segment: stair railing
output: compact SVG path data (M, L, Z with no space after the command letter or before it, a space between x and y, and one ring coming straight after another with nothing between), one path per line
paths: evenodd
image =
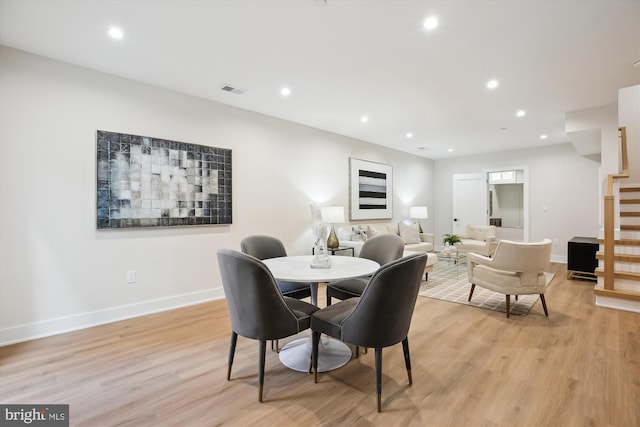
M606 192L604 198L604 280L604 289L609 290L614 290L615 272L615 236L614 231L615 227L614 182L620 179L629 177L629 170L625 127L620 127L619 130L622 170L620 173L608 175Z

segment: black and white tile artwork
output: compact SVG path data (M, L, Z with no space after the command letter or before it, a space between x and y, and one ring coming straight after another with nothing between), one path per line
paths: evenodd
M225 224L232 224L232 161L231 150L227 149L98 130L97 135L97 229L116 229L136 227L156 227Z

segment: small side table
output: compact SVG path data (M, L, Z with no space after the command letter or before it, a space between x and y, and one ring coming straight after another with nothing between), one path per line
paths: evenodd
M573 279L575 278L591 280L597 280L595 273L598 263L596 256L599 246L596 238L592 237L573 237L568 243L568 252L567 279Z
M449 267L455 266L456 272L456 279L459 274L459 267L461 264L466 265L466 253L460 253L456 251L455 252L451 252L439 251L441 252L436 252L437 256L437 262L446 261L449 265Z
M326 250L332 255L336 255L336 252L346 251L350 251L352 258L355 254L354 247L346 246L340 246L336 248L327 248ZM315 247L312 247L312 255L315 255Z

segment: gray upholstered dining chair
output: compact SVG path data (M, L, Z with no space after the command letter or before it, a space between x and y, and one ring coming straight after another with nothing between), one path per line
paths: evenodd
M517 301L518 295L539 294L545 314L548 318L548 313L544 294L546 290L546 278L545 271L549 266L552 248L552 240L546 239L542 241L529 243L503 240L499 242L492 257L471 253L467 254L468 279L471 285L468 301L471 301L476 285L496 292L505 294L506 318L510 318L510 296L514 294Z
M357 346L375 348L375 367L377 402L377 411L381 412L382 352L382 348L402 343L409 384L412 385L412 380L408 336L408 332L427 258L427 253L416 253L391 262L381 267L371 278L360 297L347 299L313 313L311 320L312 338L312 359L314 375L314 381L318 382L318 347L321 334L325 334Z
M259 341L259 391L258 400L262 403L263 395L266 341L288 337L309 328L311 314L318 310L316 306L281 294L271 273L261 261L254 257L234 250L220 249L217 254L224 291L230 317L232 329L228 363L227 380L230 380L231 372L238 335Z
M242 252L253 256L261 260L272 258L288 256L283 242L274 237L263 235L253 235L245 238L241 241L241 250ZM298 299L303 299L311 296L311 289L309 283L302 283L281 281L277 280L276 282L281 293L285 296ZM275 340L275 349L273 340L271 345L272 350L279 351L279 347L278 340ZM316 304L316 301L311 302Z
M253 235L245 238L241 241L241 250L242 252L253 256L261 260L272 258L288 256L283 243L275 237L263 235ZM306 283L287 282L283 281L277 281L278 287L284 296L301 299L311 296L310 285Z
M403 256L405 243L402 238L396 235L388 234L381 234L365 241L360 252L359 257L373 260L382 266ZM326 295L327 305L331 305L332 298L343 300L360 296L369 281L369 276L362 278L356 278L346 279L327 284Z

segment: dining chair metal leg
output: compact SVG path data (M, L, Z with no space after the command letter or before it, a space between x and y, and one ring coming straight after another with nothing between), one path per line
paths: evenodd
M321 333L314 331L312 333L312 358L314 377L314 382L317 383L318 381L317 375L318 373L318 350Z
M409 385L412 385L412 379L411 366L409 349L408 338L405 338L402 342L405 364L408 376Z
M546 316L548 317L548 312L546 304L546 300L545 299L544 294L540 294L540 298L542 303L545 315Z
M266 340L260 340L259 343L259 402L263 402L263 396L264 374L265 367L266 349Z
M228 362L227 381L229 381L235 352L238 335L234 332L232 331L230 343L230 348L229 353Z
M382 348L375 348L375 368L376 382L377 404L377 411L381 413L381 400L382 366Z

